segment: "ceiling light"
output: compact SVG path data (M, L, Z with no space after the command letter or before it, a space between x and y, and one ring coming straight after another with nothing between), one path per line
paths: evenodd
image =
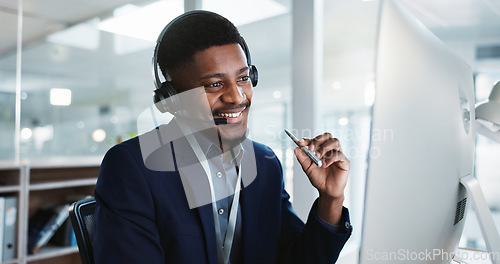
M99 143L100 142L104 141L104 140L106 137L106 132L102 129L96 129L92 134L92 138L94 141Z
M125 5L119 8L115 9L113 17L100 22L98 28L104 31L150 41L155 42L164 27L173 19L184 12L184 8L183 1L175 0L163 0L141 7L130 4ZM254 0L251 5L245 0L205 0L202 5L202 9L209 11L215 12L227 18L237 26L239 26L283 14L288 12L288 8L281 4L271 0Z
M173 19L184 12L183 1L173 0L163 0L141 7L130 4L125 5L114 10L114 16L99 23L98 28L104 31L150 41L155 42L162 29Z
M29 128L23 128L21 131L21 138L24 140L28 140L32 137L33 133L31 129Z
M47 37L47 41L65 46L75 47L84 49L89 50L95 50L99 47L100 39L100 32L96 27L99 22L99 18L95 18L90 20L51 34Z
M204 10L215 12L227 18L237 26L247 24L280 15L288 12L288 8L281 4L271 0L253 0L250 5L247 0L204 0L202 5Z
M345 126L349 124L349 119L347 117L343 117L344 118L340 118L338 121L338 124L341 126Z
M70 89L60 88L52 88L50 91L50 103L53 105L65 106L69 106L71 103L71 91Z

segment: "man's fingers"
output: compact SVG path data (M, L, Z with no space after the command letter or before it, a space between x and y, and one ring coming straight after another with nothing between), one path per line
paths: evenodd
M330 138L318 147L315 152L316 152L316 155L321 159L327 153L333 150L342 152L342 147L341 149L340 141L336 138Z
M332 138L332 135L329 133L327 132L325 133L317 136L313 139L312 139L309 145L309 150L315 152L319 146L320 146L325 142Z
M338 139L333 137L329 132L319 135L312 139L304 138L298 141L299 145L307 147L310 151L315 152L316 156L326 162L323 162L323 167L326 167L338 161L341 162L348 161L340 167L349 167L350 162L349 161L342 152L342 148L340 143ZM294 151L297 157L303 168L309 168L312 162L303 151L298 148Z
M335 164L339 169L346 170L346 171L350 169L350 161L342 152L333 150L325 154L323 159L325 168L335 163Z
M300 165L301 165L303 170L306 171L307 171L312 164L313 163L305 153L298 147L297 146L294 150L294 152Z
M299 140L298 143L301 146L306 146L306 147L310 145L308 144L310 144L312 140L307 138L303 138Z

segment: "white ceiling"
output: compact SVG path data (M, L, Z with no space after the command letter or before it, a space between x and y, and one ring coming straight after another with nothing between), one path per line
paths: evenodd
M50 33L82 22L94 17L108 15L117 7L127 3L136 2L143 3L146 1L122 0L105 0L107 1L96 0L23 0L23 36L24 42L29 43L41 39ZM18 4L18 1L12 0L0 0L0 32L2 36L2 40L0 43L0 54L14 50L16 45Z

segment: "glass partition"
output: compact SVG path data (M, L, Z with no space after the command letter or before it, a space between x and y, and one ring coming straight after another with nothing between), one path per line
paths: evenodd
M295 158L291 142L284 134L283 130L291 125L291 69L292 32L291 1L267 1L272 5L268 8L274 9L275 15L268 18L238 27L249 47L252 57L252 62L259 70L259 84L255 87L251 110L249 117L249 126L250 138L271 147L282 163L286 182L286 186L293 200L293 162ZM265 9L267 4L259 5L266 1L256 1L256 9ZM252 14L258 14L258 12L253 12Z
M323 106L322 119L322 129L329 131L340 140L344 153L351 161L351 170L349 176L349 182L346 188L346 198L345 205L349 207L352 224L357 227L350 240L344 254L359 246L361 235L361 229L364 201L364 191L370 136L371 112L375 94L375 71L376 41L380 1L361 1L337 0L337 1L324 1L324 36L323 93L321 105Z
M0 136L2 139L0 142L0 159L7 160L11 160L15 158L15 136L15 106L16 98L15 93L15 88L13 88L14 91L10 91L12 87L8 84L10 78L15 80L15 76L12 76L12 72L15 75L15 69L8 70L9 65L5 65L6 69L2 69L0 74L4 80L2 81L2 85L0 93L0 104L2 107L2 111L0 119ZM3 68L4 65L0 65Z
M172 18L182 13L185 5L183 0L151 1L147 0L123 1L96 4L92 9L85 1L74 3L70 6L62 1L43 8L44 2L24 7L24 25L21 76L22 97L19 146L21 159L60 157L101 156L112 146L137 134L136 120L140 112L152 104L153 81L151 75L151 59L157 35ZM254 100L254 108L258 109L251 118L261 123L250 122L250 131L256 131L253 138L264 143L273 145L281 159L285 159L281 145L255 129L263 123L276 124L276 117L281 124L278 130L272 125L267 131L276 134L288 123L285 116L290 84L290 42L291 24L289 12L290 1L274 1L268 0L256 1L250 8L267 12L235 12L245 6L242 2L228 1L225 5L217 1L200 1L202 9L214 11L226 16L237 25L249 46L253 57L253 64L257 65L260 72L260 80ZM14 159L16 53L16 36L17 14L13 11L5 17L12 28L5 37L12 43L2 43L0 54L0 100L2 104L2 111L0 132L2 136L0 159ZM270 116L263 111L271 102L281 106L276 115Z
M136 123L137 117L142 110L152 103L151 95L154 88L151 75L151 62L156 32L146 36L130 34L124 35L122 28L134 22L136 31L147 31L148 23L138 23L141 17L140 11L151 5L144 1L136 1L132 4L120 3L116 1L115 5L103 4L94 12L86 9L83 2L77 7L71 8L84 10L79 15L85 19L69 25L60 25L59 29L47 33L31 43L27 42L23 50L22 85L23 95L21 126L22 131L31 131L21 140L21 158L37 158L103 155L112 145L134 136L137 132ZM183 2L171 0L164 3L164 8L170 7L178 11L171 16L182 14ZM161 20L155 31L161 30Z
M16 145L16 139L15 135L16 127L16 75L17 59L16 55L17 49L18 15L18 1L10 1L7 9L0 11L0 20L2 25L2 41L0 41L0 139L0 160L11 160L15 159Z

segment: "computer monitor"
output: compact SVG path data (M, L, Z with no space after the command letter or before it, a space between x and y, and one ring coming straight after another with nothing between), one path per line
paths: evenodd
M376 64L376 91L371 130L370 154L368 160L368 166L360 259L360 264L385 263L449 263L457 247L464 225L465 206L469 203L466 190L460 183L460 178L473 174L475 139L473 121L475 117L473 79L470 67L453 53L423 25L396 2L388 0L381 3Z

